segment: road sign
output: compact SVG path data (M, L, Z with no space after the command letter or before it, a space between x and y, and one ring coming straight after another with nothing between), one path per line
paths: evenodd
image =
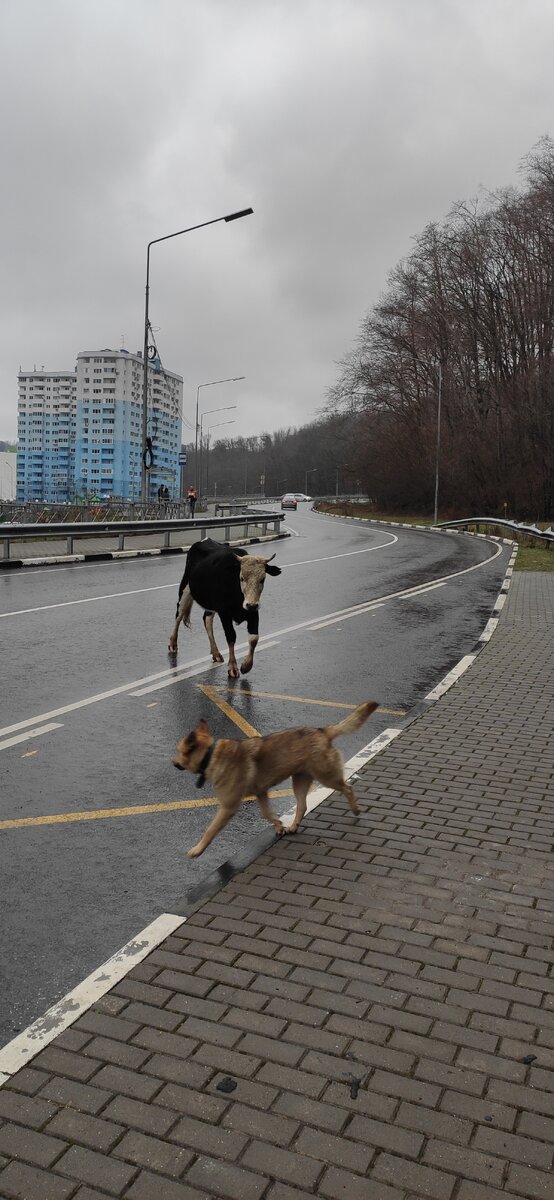
M187 464L187 454L185 453L180 453L178 458L178 462L179 466L183 466Z

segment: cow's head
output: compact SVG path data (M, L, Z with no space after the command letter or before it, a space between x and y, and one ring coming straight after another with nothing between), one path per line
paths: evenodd
M268 559L261 556L245 555L241 557L236 556L240 566L240 584L246 608L258 608L265 581L266 574L277 576L281 573L281 569L271 564L275 554Z

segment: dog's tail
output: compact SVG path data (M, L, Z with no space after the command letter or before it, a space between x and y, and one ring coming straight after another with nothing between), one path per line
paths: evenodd
M332 742L335 738L356 732L379 706L377 702L373 701L368 701L357 706L344 720L337 724L326 727L325 732Z

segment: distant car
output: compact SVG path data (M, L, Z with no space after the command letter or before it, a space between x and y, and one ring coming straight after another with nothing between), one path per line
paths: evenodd
M308 495L301 493L294 493L295 498L299 502L307 502L312 501L312 497Z
M285 494L281 500L281 510L290 509L297 510L297 497L293 494Z

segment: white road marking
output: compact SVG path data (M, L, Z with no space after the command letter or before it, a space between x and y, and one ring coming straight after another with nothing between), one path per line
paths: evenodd
M186 917L163 913L155 920L62 999L0 1050L0 1087L85 1012L173 932L185 923Z
M133 697L139 697L162 689L207 671L221 667L222 664L211 662L207 660L202 660L207 664L186 670L172 678L163 680L150 686L136 690L130 693ZM267 649L272 648L278 645L279 641L270 641L259 644L256 650L256 655ZM247 650L247 644L236 646L236 653L240 654Z
M471 665L476 658L476 654L470 654L462 658L456 666L444 678L434 689L425 696L425 700L431 701L439 699L460 677Z
M175 678L178 673L181 677L193 667L206 663L211 667L211 656L204 656L181 667L172 667L137 680L131 681L108 690L21 721L0 729L0 737L11 734L35 725L112 697L126 693L131 693L158 680ZM376 598L372 601L356 605L349 608L325 614L318 618L309 618L292 626L276 630L260 640L257 651L260 652L267 643L297 630L313 628L314 624L326 621L332 622L334 618L345 616L349 613L355 614L360 609L364 610L397 598L408 598L443 585L451 580L462 576L486 565L502 552L502 546L495 546L493 555L488 559L433 581Z
M0 619L11 616L22 615L64 607L121 597L175 587L175 581L162 585L155 585L150 587L103 595L88 597L69 601L59 602L27 609L8 611L0 614Z
M46 725L35 728L25 733L20 734L7 739L0 742L0 751L33 738L63 727L61 723L52 722Z
M374 611L385 606L381 603L376 603L361 607L352 611L343 613L342 615L332 618L311 626L309 631L315 631L329 627L333 624L341 622L366 613Z
M169 583L115 593L105 594L49 604L20 610L11 610L0 614L0 619L12 616L26 615L42 611L105 600L139 594L176 587L176 583L173 581ZM291 566L309 565L319 562L326 562L336 558L348 557L369 552L383 547L393 543L389 542L358 550L336 555L327 556L292 564L285 564L284 569L286 570ZM391 535L394 542L398 540L395 535Z
M323 557L286 564L283 567L284 570L301 565L311 565L320 562L325 562L346 557L350 557L371 552L381 548L386 548L398 541L398 536L391 534L389 541L385 542L358 550L340 553Z

